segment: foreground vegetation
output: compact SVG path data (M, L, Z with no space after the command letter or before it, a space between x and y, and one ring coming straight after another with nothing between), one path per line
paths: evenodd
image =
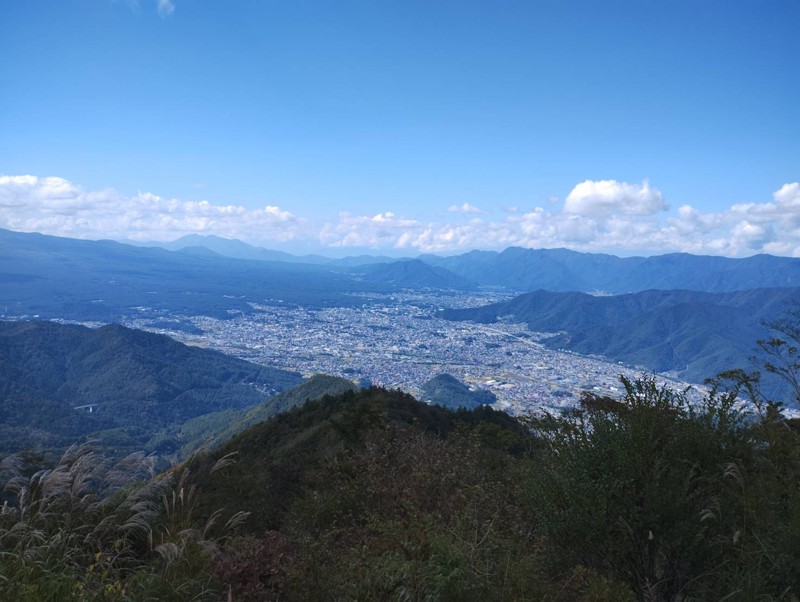
M681 393L662 388L649 378L625 383L625 395L620 401L586 394L579 408L560 416L531 419L525 425L489 408L455 412L420 403L403 393L374 388L313 401L248 429L214 452L200 454L164 475L145 479L153 459L135 455L114 466L105 465L88 447L71 448L56 467L31 474L30 458L9 455L0 466L8 497L0 515L0 600L423 600L796 600L800 594L800 442L796 424L781 417L779 405L759 399L749 414L737 402L742 389L753 385L744 374L734 373L717 382L704 404L689 405Z

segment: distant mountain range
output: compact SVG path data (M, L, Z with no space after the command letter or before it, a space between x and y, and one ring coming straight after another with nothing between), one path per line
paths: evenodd
M250 407L303 381L299 374L249 363L215 351L183 345L165 336L111 325L95 329L44 321L22 322L0 322L0 451L14 451L36 445L48 449L63 447L85 438L97 439L100 446L108 447L115 455L126 450L169 448L173 443L158 440L160 432L207 413Z
M413 260L399 260L391 263L381 264L376 264L363 268L363 275L368 281L390 285L402 288L418 289L423 288L448 289L467 289L476 288L470 282L444 268L430 265L418 259Z
M406 271L418 262L441 269L437 272L442 288L463 288L467 286L495 286L521 292L538 290L590 292L600 291L615 294L656 289L662 290L681 289L716 292L773 287L800 287L800 259L762 255L738 259L677 253L648 257L632 257L622 258L606 254L582 253L564 249L530 249L511 247L501 252L489 251L473 251L449 257L426 254L415 259L365 255L336 259L315 255L298 256L254 246L239 241L212 236L188 235L169 243L147 243L168 249L197 252L196 248L203 247L220 256L253 260L301 263L342 267L374 266L370 274L390 269L389 264L406 264ZM411 274L403 274L397 281L409 286L426 286L425 281L436 282L437 278L417 267L419 280ZM389 282L392 276L387 275L378 281Z
M504 320L526 323L531 330L542 332L564 332L544 342L550 347L567 349L582 354L595 354L658 371L672 371L683 378L696 383L732 368L755 369L750 359L756 353L756 340L769 337L770 332L763 323L776 320L789 309L800 304L800 288L779 288L720 293L707 293L687 290L651 291L615 296L594 296L582 293L539 291L518 296L509 301L476 308L444 310L443 317L454 320L473 320L484 324ZM767 379L773 389L780 384Z
M364 304L364 292L386 293L402 289L495 287L520 292L536 290L619 293L674 289L716 292L800 285L800 259L762 255L741 259L676 254L651 257L618 258L610 255L578 253L561 249L545 250L510 248L500 253L476 251L453 257L422 256L417 259L392 260L384 257L363 257L329 261L324 264L301 263L288 255L214 237L184 237L181 251L136 247L111 241L87 241L0 230L0 315L55 317L80 320L116 321L135 312L224 316L232 312L252 312L251 303L278 302L314 307ZM221 256L220 252L248 256L244 260Z
M135 246L158 247L172 251L181 251L185 252L201 248L206 249L219 256L240 259L267 261L275 261L347 267L393 262L394 258L383 256L360 255L341 258L332 258L313 254L300 256L280 251L254 246L236 239L228 239L212 235L189 234L170 242L151 242L145 243L127 242Z
M336 305L364 304L364 297L354 297L349 293L370 291L385 292L396 290L393 286L368 280L354 273L353 268L226 258L197 248L190 248L188 252L172 252L157 248L142 248L110 241L88 241L0 230L0 315L53 317L80 320L115 321L134 313L207 315L226 317L232 312L251 312L250 302L263 303L269 300L314 307Z
M581 253L564 249L527 249L512 247L500 253L477 251L451 257L424 255L419 258L429 264L445 268L474 284L499 286L518 291L532 291L541 289L553 291L601 292L617 294L655 289L661 290L682 289L711 292L724 292L757 288L782 287L800 287L800 259L762 255L739 259L685 254L670 254L657 256L620 258L613 255Z

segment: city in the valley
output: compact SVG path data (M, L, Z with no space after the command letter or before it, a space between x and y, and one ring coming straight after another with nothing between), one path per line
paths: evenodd
M251 304L254 312L221 319L202 315L162 317L155 328L149 308L138 308L141 315L130 318L125 325L164 333L190 344L205 346L257 363L298 371L306 375L323 373L341 376L360 383L400 389L418 396L424 383L438 374L448 373L472 387L488 389L497 396L497 406L513 414L576 405L582 390L618 397L620 390L620 374L634 379L647 369L548 348L540 342L552 333L531 332L524 324L505 321L489 324L449 321L437 316L443 307L474 307L506 299L507 295L494 292L408 291L403 293L366 295L362 306L317 308L287 305L278 301ZM197 328L186 332L187 322ZM170 328L170 320L175 320L176 329ZM673 381L677 387L687 386Z

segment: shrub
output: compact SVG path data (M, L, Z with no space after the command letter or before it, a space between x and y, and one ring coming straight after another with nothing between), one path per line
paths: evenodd
M622 381L626 391L621 404L599 403L595 398L566 414L531 420L531 426L546 445L531 493L531 504L547 541L553 568L563 575L579 565L629 584L640 600L750 599L757 593L781 599L790 591L798 592L800 557L797 541L798 485L798 440L775 412L756 417L746 413L738 399L741 381L726 389L719 379L703 403L690 405L683 393L660 387L652 377ZM780 462L772 459L783 448Z

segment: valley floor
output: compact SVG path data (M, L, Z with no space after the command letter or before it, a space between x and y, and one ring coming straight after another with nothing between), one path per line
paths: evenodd
M499 407L513 414L529 413L538 409L573 406L584 389L617 397L619 393L619 375L634 378L647 370L563 351L553 351L538 342L549 334L530 332L525 325L505 322L490 325L449 321L437 317L439 308L480 306L506 298L496 293L454 292L369 295L364 306L316 309L284 306L280 303L253 306L257 313L222 320L206 316L174 316L184 323L190 322L204 334L189 334L164 328L154 329L188 343L211 347L250 361L301 372L305 374L326 373L356 380L365 379L374 384L419 395L421 386L436 374L447 373L471 385L488 389L497 395ZM148 329L148 318L130 319L129 326ZM664 377L672 386L682 388L687 385Z

